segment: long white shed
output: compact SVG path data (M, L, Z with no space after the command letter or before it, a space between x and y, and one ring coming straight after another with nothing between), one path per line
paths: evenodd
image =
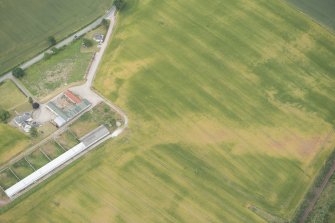
M59 167L85 150L103 138L110 134L110 132L103 124L80 139L81 142L75 146L40 168L21 180L9 188L4 190L8 197L12 198L18 193L36 182Z
M84 144L85 143L80 143L75 146L48 163L39 169L35 171L15 184L6 190L5 191L8 197L12 198L13 196L27 187L28 187L54 170L63 164L83 151L87 148Z

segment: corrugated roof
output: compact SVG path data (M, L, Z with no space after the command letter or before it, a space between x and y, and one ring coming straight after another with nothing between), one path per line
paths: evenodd
M78 104L81 102L81 99L75 95L69 90L68 90L64 92L64 95L72 101L73 103Z
M16 123L21 124L29 119L31 119L31 114L29 113L25 113L22 115L16 116L15 119Z
M83 143L80 143L75 146L69 150L59 156L31 174L21 180L6 190L5 191L8 197L12 197L19 192L23 190L42 178L63 164L83 151L87 148Z
M48 102L47 105L47 107L57 115L61 117L65 120L68 121L69 119L69 117L59 108L52 102Z
M84 143L84 145L88 147L92 145L106 136L111 132L103 125L102 125L97 128L84 136L79 140Z
M110 133L108 129L103 125L100 126L83 137L81 139L82 142L78 144L48 163L42 167L38 169L9 188L5 190L6 195L11 198L21 191L30 186L68 161L79 154L98 141L105 137Z
M90 106L91 106L91 103L89 102L85 99L84 99L80 102L82 103L77 104L67 108L66 113L67 116L71 119L77 115Z
M66 122L67 121L62 118L63 117L57 116L54 120L54 121L57 125L58 127L62 127Z

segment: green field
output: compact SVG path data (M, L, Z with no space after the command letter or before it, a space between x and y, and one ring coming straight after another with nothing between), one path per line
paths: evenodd
M39 128L39 136L36 138L31 138L27 135L22 132L17 128L15 128L9 124L0 124L0 166L26 149L31 145L38 142L46 137L56 130L56 127L50 123L47 123ZM11 112L11 116L8 122L11 122L15 115L14 111L19 113L26 112L32 110L31 106L28 102L27 98L22 94L12 81L6 80L0 84L0 108L3 108Z
M57 142L51 141L42 146L42 148L41 148L46 155L53 160L54 159L60 155L65 152L65 150L61 148L61 146L56 143Z
M26 149L29 144L29 138L21 132L18 130L10 126L4 124L0 124L0 164L2 164L8 161L8 160L16 155Z
M17 179L9 169L5 169L0 172L0 184L1 188L5 190L16 183L18 181Z
M73 133L72 134L69 130L56 137L55 139L63 148L67 150L70 149L79 143L78 139L75 137Z
M113 111L111 109L108 105L104 103L100 103L95 107L91 110L87 112L84 114L70 126L70 130L75 134L77 138L81 138L82 137L93 130L101 125L105 125L111 132L115 130L117 126L116 125L116 121L121 121L120 117Z
M79 40L68 46L47 60L43 60L29 68L26 73L27 73L21 80L28 90L34 95L40 98L46 97L49 94L62 87L67 87L69 84L83 80L85 74L93 55L93 52L81 52L81 40Z
M0 165L1 165L25 149L29 143L29 138L17 129L13 128L13 127L6 124L0 124ZM28 104L27 99L20 91L16 86L11 80L8 80L0 83L0 107L13 113L15 109L15 111L21 111L20 107L24 106ZM7 121L9 121L14 117L13 116ZM31 105L28 106L31 108Z
M335 222L335 175L333 175L324 191L322 192L321 196L316 205L314 209L311 213L307 221L307 223L328 223Z
M11 110L15 108L20 105L21 105L28 101L27 100L25 96L22 93L11 80L6 80L8 81L1 82L0 85L0 107L7 110Z
M124 135L91 152L62 173L53 178L0 216L0 220L6 222L51 222L55 219L64 222L232 222L267 222L248 208L252 205L271 215L286 219L291 218L316 174L335 143L334 135L329 135L335 124L334 102L335 37L305 16L281 1L256 0L252 1L241 0L181 1L128 0L126 9L119 15L117 28L97 76L95 88L116 103L127 112L130 122L129 128Z
M70 126L71 131L79 138L83 137L85 135L96 128L99 127L99 123L94 120L93 119L93 113L94 112L90 111L84 114Z
M47 36L54 36L56 40L60 40L78 29L91 22L99 16L105 13L105 11L111 7L113 0L60 0L56 1L50 0L45 1L43 0L23 1L17 0L2 0L0 3L0 53L0 74L21 62L28 59L44 49L48 47Z
M16 175L21 179L22 179L27 176L33 172L34 172L34 170L25 159L21 159L11 166L11 168Z
M4 164L12 158L19 154L25 150L29 147L39 142L46 137L56 130L56 127L50 123L45 124L38 128L39 136L35 138L32 138L25 134L20 130L11 126L8 124L0 124L0 165Z
M36 169L38 169L40 168L49 162L49 159L38 149L37 149L27 156L26 157L26 158L31 165Z
M309 1L303 0L286 0L295 6L302 11L310 16L318 22L322 24L327 27L334 32L335 32L335 1L331 0L307 0Z

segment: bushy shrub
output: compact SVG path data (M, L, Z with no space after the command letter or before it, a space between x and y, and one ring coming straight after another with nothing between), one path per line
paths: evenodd
M0 122L4 123L8 123L7 122L10 117L10 113L7 111L1 108L0 109Z
M24 70L22 68L18 67L14 68L12 72L14 77L19 78L23 77L25 74Z

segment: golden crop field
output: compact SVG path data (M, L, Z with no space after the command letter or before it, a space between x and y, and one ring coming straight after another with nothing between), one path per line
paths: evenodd
M254 0L223 0L201 1L197 0L181 1L128 0L126 8L118 15L117 27L96 78L95 88L126 111L130 121L129 129L119 138L110 141L72 164L62 172L52 177L16 201L1 214L0 222L144 222L267 222L269 216L279 219L290 219L335 143L333 131L335 120L334 78L335 63L335 37L311 20L282 1ZM249 207L256 207L266 214L261 216L251 211Z

